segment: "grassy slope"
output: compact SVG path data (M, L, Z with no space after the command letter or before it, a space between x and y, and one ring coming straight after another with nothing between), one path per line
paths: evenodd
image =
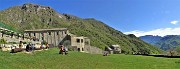
M5 28L9 30L11 30L17 32L17 30L12 27L5 24L1 22L0 23L0 27Z
M114 44L119 44L121 47L124 52L125 50L125 54L126 53L132 54L130 53L135 52L137 53L138 52L145 53L143 52L148 53L155 54L161 51L157 48L151 45L146 43L138 38L134 36L128 36L119 31L116 30L101 22L94 19L82 19L84 20L76 19L72 20L74 19L70 20L71 24L72 23L69 27L70 32L77 35L82 36L88 36L91 40L91 44L92 46L96 46L100 48L104 48L104 46L106 46Z
M22 53L12 54L8 52L0 52L0 69L40 69L49 69L47 68L56 69L176 69L180 68L180 59L179 59L159 58L143 56L125 55L112 55L105 57L101 55L96 55L94 54L92 55L84 53L74 52L70 52L70 54L66 56L64 55L59 55L58 53L58 49L54 49L56 48L46 51L42 52L36 52L33 54L26 54Z

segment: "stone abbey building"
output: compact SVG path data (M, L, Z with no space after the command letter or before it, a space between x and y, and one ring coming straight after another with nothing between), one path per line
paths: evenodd
M51 45L55 46L62 45L65 41L69 40L67 41L70 41L70 45L71 45L73 49L78 51L83 52L85 51L85 46L90 46L90 39L89 39L86 37L80 36L82 37L76 37L76 35L70 34L67 29L68 28L56 28L52 29L43 29L29 30L25 30L24 32L24 36L25 38L29 38L34 41L38 41L42 43L45 42L46 42Z
M67 28L57 28L53 29L43 29L29 30L25 30L24 33L24 37L27 37L28 39L28 37L35 41L46 42L49 44L53 44L54 46L58 46L61 41L65 38L68 33L68 32Z
M93 53L101 54L102 52L102 50L94 46L90 46L90 39L87 37L81 36L77 36L70 33L69 32L67 28L56 28L52 29L42 29L28 30L24 30L24 33L22 34L18 34L18 36L14 34L14 33L17 33L15 32L14 31L13 35L9 34L11 35L6 35L1 32L0 34L1 38L3 38L8 42L14 42L19 43L20 41L27 42L34 42L40 44L47 43L51 46L56 46L64 44L67 41L69 41L70 46L75 50L80 52ZM13 31L2 28L0 28L0 31L13 32Z

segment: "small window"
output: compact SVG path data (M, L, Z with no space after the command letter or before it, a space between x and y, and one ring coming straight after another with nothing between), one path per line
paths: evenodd
M84 48L82 48L82 51L84 51Z
M49 33L50 36L51 34L51 32L47 32Z
M42 40L44 40L44 37L42 37Z
M36 33L34 33L34 36L36 36Z
M29 36L31 36L30 32L29 34L28 32Z
M67 34L66 30L65 33L66 34Z
M80 51L80 48L78 48L78 51Z
M83 39L81 39L81 43L83 43Z
M59 34L59 32L55 32L57 33L58 36Z
M80 39L76 39L76 42L79 43L80 43Z

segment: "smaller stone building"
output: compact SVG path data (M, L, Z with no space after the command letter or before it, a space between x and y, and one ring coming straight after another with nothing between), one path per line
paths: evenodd
M120 54L121 52L121 47L118 45L112 45L107 47L106 46L105 51L108 51L109 54Z
M65 42L66 45L66 39L68 43L70 43L70 48L71 46L72 50L82 52L94 54L102 54L103 50L98 48L94 46L91 46L90 43L90 39L87 37L81 36L77 36L69 33L62 43L59 44L63 44ZM68 42L69 40L70 42Z
M71 36L71 46L75 49L77 49L77 51L84 52L85 50L85 46L90 46L90 39L86 37L82 36L78 37L74 36Z
M70 45L73 49L74 50L81 52L84 52L85 50L85 46L90 46L90 39L87 37L81 36L77 37L77 36L69 33L66 38L66 40L69 40L70 41Z

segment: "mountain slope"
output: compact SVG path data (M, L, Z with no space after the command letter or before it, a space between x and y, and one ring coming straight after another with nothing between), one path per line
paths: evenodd
M92 18L87 19L83 19L72 15L66 14L60 14L56 12L56 11L49 7L37 5L35 4L25 4L22 6L18 6L12 7L8 9L1 11L0 12L0 21L9 25L23 32L24 29L30 29L49 28L60 28L65 27L69 29L70 31L70 33L80 36L85 36L90 38L91 40L91 45L94 46L98 47L102 49L104 49L106 45L107 46L114 44L118 44L121 46L123 53L128 53L130 54L135 53L144 54L159 53L160 51L159 49L151 45L144 42L138 38L132 35L126 35L121 32L116 30L101 22Z
M6 23L19 30L22 31L25 29L29 29L44 28L52 28L52 26L64 27L64 26L69 23L65 23L63 22L65 18L62 14L57 13L56 11L51 8L46 6L42 6L31 4L25 4L22 6L17 6L1 11L0 10L1 15L0 13L1 19L0 17L1 22ZM61 24L62 23L64 24Z
M172 49L178 46L180 46L180 35L168 35L163 37L157 36L147 35L149 36L143 36L139 38L143 40L146 42L156 46L163 50L167 50Z
M139 37L141 39L146 42L154 45L164 37L159 36L147 35Z
M166 50L167 50L175 48L175 47L180 46L180 36L178 35L169 35L164 37L163 38L155 44L157 45L155 46L159 46L161 48L159 49Z
M0 27L5 28L12 31L17 32L19 32L17 30L12 27L0 22Z

